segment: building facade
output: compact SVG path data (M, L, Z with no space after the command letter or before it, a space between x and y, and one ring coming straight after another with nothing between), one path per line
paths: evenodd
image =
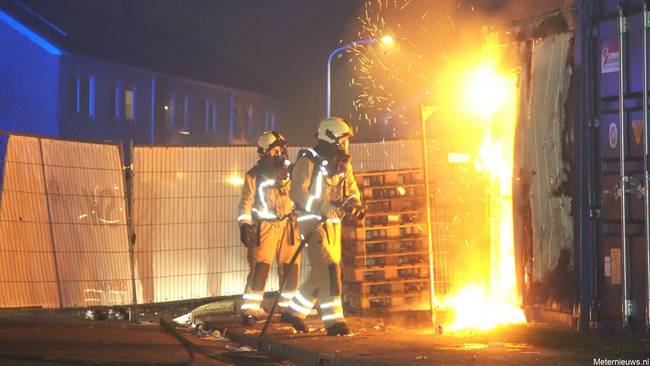
M0 130L90 141L133 142L137 144L182 145L249 144L264 130L274 129L277 124L278 99L270 96L145 68L137 67L68 50L64 42L57 43L57 38L65 38L65 32L52 24L33 24L39 21L47 23L45 19L26 21L10 12L0 9L0 113Z

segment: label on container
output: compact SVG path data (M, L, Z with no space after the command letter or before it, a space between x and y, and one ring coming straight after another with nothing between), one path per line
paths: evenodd
M611 122L609 126L608 134L609 138L609 144L610 148L614 149L617 147L618 139L618 130L617 123L615 122Z
M637 145L640 145L643 134L643 120L634 120L636 121L632 121L632 126L634 134L634 139Z
M611 263L611 281L612 285L621 285L621 273L622 275L621 268L622 263L621 260L621 249L610 249Z
M617 41L606 41L601 44L601 73L603 74L617 72L619 71L619 62L620 56L619 45Z

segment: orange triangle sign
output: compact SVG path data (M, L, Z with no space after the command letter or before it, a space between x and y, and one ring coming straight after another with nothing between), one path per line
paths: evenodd
M635 121L632 121L632 125L634 133L635 141L637 145L640 145L643 132L643 121L639 120Z

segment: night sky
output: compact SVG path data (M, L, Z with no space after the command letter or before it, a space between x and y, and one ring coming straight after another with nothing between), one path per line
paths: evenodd
M435 78L432 68L446 60L438 56L458 51L458 39L473 39L483 24L491 24L496 21L505 22L544 13L567 4L567 0L540 1L470 0L321 0L102 0L22 0L57 26L83 29L84 22L93 22L93 17L126 21L133 26L129 32L150 28L165 29L192 40L200 51L195 54L170 40L169 54L189 59L188 67L192 67L192 56L221 69L237 69L244 90L247 86L278 96L283 102L279 128L289 139L291 144L309 144L316 125L325 113L325 62L330 51L340 44L386 31L392 33L401 44L399 57L389 52L371 52L372 57L378 58L384 68L381 74L373 73L372 87L359 77L360 62L368 53L362 52L344 55L333 63L333 114L342 116L360 126L360 138L392 137L405 137L412 133L408 128L393 130L393 126L405 126L412 117L406 114L399 119L395 110L406 101L414 101ZM368 95L384 95L385 99L358 98L365 88ZM372 18L371 28L359 19ZM389 122L378 128L377 119ZM237 77L224 84L238 84ZM350 85L354 77L357 85ZM355 98L359 104L353 108Z

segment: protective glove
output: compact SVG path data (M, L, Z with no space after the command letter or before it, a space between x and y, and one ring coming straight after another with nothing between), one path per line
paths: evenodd
M240 239L242 243L246 246L253 242L254 238L253 237L253 228L252 224L244 223L240 225Z
M361 222L364 220L366 213L366 208L358 203L349 201L348 200L341 208L345 215L350 219L357 222Z

